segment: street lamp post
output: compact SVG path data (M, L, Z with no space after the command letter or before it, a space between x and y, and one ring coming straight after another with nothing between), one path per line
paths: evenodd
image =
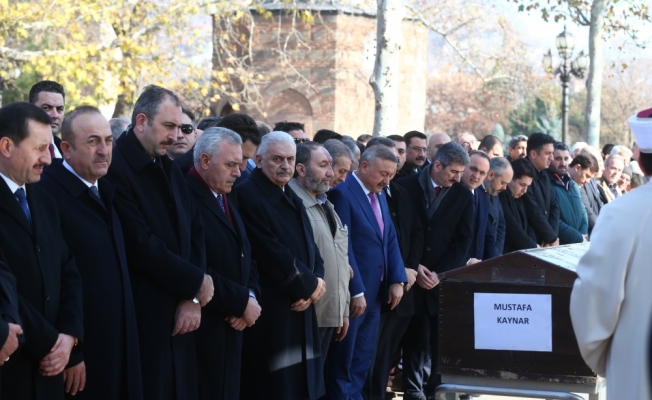
M589 60L588 56L581 50L575 60L570 61L572 57L574 48L574 40L572 35L567 31L565 26L564 31L558 35L555 42L561 61L558 66L554 60L550 49L544 56L543 61L543 65L546 71L555 75L559 75L562 83L562 142L566 143L568 135L569 88L569 83L572 75L582 79L588 66Z

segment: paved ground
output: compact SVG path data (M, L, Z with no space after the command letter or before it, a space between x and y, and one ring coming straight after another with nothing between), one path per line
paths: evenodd
M483 396L472 398L475 400L531 400L531 398L514 397L492 396L487 395L483 395ZM399 396L394 398L396 400L400 400L404 399L402 398L399 393ZM585 399L589 398L588 397L588 395L583 394L579 394Z

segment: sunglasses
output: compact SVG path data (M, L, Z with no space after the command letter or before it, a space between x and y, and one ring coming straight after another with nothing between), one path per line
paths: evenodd
M193 133L195 129L194 129L193 125L189 124L181 124L179 128L183 134L188 135Z
M298 144L310 141L310 139L306 138L294 138L295 145L296 144Z

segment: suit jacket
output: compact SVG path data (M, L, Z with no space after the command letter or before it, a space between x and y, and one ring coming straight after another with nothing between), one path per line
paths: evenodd
M383 191L378 196L384 227L382 234L367 196L354 175L350 174L344 183L338 185L328 192L328 198L333 204L343 224L349 228L349 262L354 272L354 276L350 283L349 288L352 297L364 292L368 304L372 304L376 297L380 295L381 304L386 303L389 285L402 282L407 282L404 266L397 240L396 231L392 222Z
M389 210L392 221L395 227L399 247L405 267L417 271L423 249L423 229L418 213L411 203L405 188L393 181L389 184L389 193L386 197ZM403 297L395 309L399 317L414 315L414 296L415 290L411 289L403 294ZM386 308L386 303L382 305ZM387 195L387 188L385 192Z
M602 200L600 198L600 193L594 178L593 177L590 181L585 183L580 189L580 194L582 202L586 210L588 219L588 233L590 234L595 224L603 204Z
M551 243L557 240L559 227L560 213L558 202L552 188L548 174L548 170L544 170L536 172L532 183L525 195L521 196L524 204L528 219L536 235L537 243ZM537 169L532 164L532 168Z
M194 165L194 158L193 160L194 149L195 145L184 154L176 158L174 161L180 169L184 177Z
M85 335L84 350L71 360L69 365L73 366L84 360L89 378L84 389L74 398L87 399L143 399L136 317L121 224L113 206L115 186L102 177L98 182L98 186L103 205L90 195L90 189L76 176L65 168L61 160L56 160L44 172L39 185L49 192L56 201L61 218L63 236L75 258L82 279Z
M166 156L157 157L153 162L134 134L131 129L117 140L107 178L116 185L114 204L124 228L125 242L137 316L145 399L160 399L172 397L179 399L196 399L196 367L194 333L172 336L177 306L181 300L191 300L196 296L204 279L205 261L204 230L200 215L190 197L182 175L175 163Z
M241 317L246 309L250 296L249 289L253 291L257 298L261 297L258 281L258 274L251 256L251 247L240 215L236 208L229 203L229 195L226 195L232 222L230 222L211 191L200 176L191 169L185 179L192 198L201 214L206 232L205 239L207 272L213 279L215 290L214 298L203 308L201 325L196 334L198 365L199 399L238 399L240 395L240 378L242 339L243 333L232 328L224 319L230 316Z
M499 254L496 249L496 240L494 232L489 221L489 215L491 206L482 186L479 186L473 195L474 201L474 228L471 245L467 257L467 261L471 258L476 258L480 260L487 260L495 257Z
M16 278L19 310L25 341L19 354L14 354L2 368L2 399L64 399L63 376L45 377L38 372L38 363L50 352L61 332L83 340L83 319L81 278L61 231L61 220L54 199L38 185L26 184L28 203L32 220L31 225L15 197L4 180L0 178L0 247L4 253L7 264ZM76 353L81 345L73 349Z
M536 235L529 223L527 214L522 198L516 199L512 196L509 190L505 190L498 195L502 205L506 226L506 231L504 248L503 253L505 254L519 250L537 247Z
M418 173L397 182L403 185L409 195L410 202L418 214L423 226L424 234L424 245L420 263L433 272L442 273L463 266L472 240L473 230L473 198L471 192L460 183L455 183L448 189L435 212L428 219L428 208L425 189L420 181L425 180L430 184L431 165ZM438 315L439 290L438 286L428 292L415 285L415 312L418 313L422 310L425 302L429 315Z
M489 203L488 223L495 238L496 255L500 255L503 254L504 244L505 243L506 227L505 219L501 203L499 197L496 195L492 195L488 197ZM480 186L479 190L486 195L485 187Z
M419 169L412 165L406 162L402 168L398 171L395 178L398 179L406 177L414 174L418 174L419 170Z
M285 185L284 190L273 184L258 167L237 189L240 200L239 207L252 248L252 255L258 266L261 297L259 302L263 311L255 325L244 330L241 388L241 399L316 399L324 394L324 387L319 334L314 304L301 312L291 311L290 306L299 299L307 299L312 295L324 273L323 261L314 240L310 222L301 201L289 186Z

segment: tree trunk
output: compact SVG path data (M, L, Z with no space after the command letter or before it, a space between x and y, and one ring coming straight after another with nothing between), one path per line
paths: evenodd
M369 82L374 91L375 101L375 114L373 136L388 136L396 133L398 118L399 72L399 57L402 41L402 29L403 9L402 0L377 0L377 28L376 51L374 70Z
M587 143L592 146L599 147L600 138L601 98L604 63L603 54L603 28L605 11L609 0L593 0L591 14L589 38L589 53L590 59L589 72L587 82L587 94L585 116L585 126Z

